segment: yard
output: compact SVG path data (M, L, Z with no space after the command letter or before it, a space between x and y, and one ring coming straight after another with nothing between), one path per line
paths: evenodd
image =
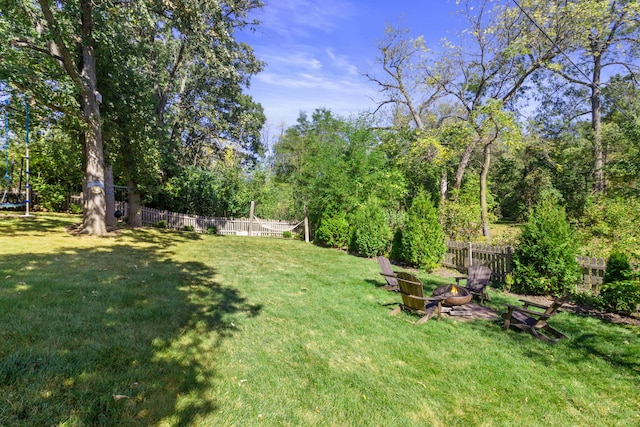
M378 289L384 283L377 262L294 240L215 236L153 229L123 230L110 238L75 237L68 229L79 217L41 214L33 218L0 217L0 425L25 426L60 425L190 425L473 426L625 426L640 425L640 329L566 311L553 318L554 325L571 338L551 346L526 334L502 330L498 321L463 321L447 318L414 327L412 315L387 316L399 301L399 295ZM502 312L502 303L515 301L514 297L493 291L490 306ZM420 274L427 291L453 279Z

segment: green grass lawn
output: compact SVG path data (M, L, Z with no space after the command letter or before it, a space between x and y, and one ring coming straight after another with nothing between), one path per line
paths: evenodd
M414 327L412 315L387 316L400 296L376 288L384 284L377 262L293 240L212 236L152 229L124 230L117 236L104 239L69 235L64 227L78 221L78 217L39 214L34 218L0 218L0 425L23 426L157 425L232 426L268 425L273 426L640 426L640 330L561 312L553 324L572 338L553 346L525 334L502 330L499 322L444 320ZM427 292L446 280L422 274ZM508 298L494 291L492 305L498 310Z

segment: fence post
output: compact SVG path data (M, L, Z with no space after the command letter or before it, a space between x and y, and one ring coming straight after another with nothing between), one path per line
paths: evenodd
M309 243L309 235L308 216L308 212L306 204L304 207L304 222L305 242L308 243Z
M468 242L468 267L471 267L473 264L473 260L472 243L470 242Z
M250 237L252 236L253 222L254 213L255 203L254 201L251 201L250 208L249 220L248 231L248 236Z

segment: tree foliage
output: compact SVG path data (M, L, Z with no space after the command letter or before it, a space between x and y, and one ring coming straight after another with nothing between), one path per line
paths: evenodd
M246 19L248 12L262 5L259 1L232 0L220 1L198 0L194 2L143 0L134 2L114 0L98 2L83 0L78 3L35 1L0 1L0 34L6 42L0 48L0 78L17 91L25 92L42 105L75 119L76 123L64 131L84 132L83 148L85 173L85 231L94 234L105 234L105 193L111 183L105 183L105 161L115 169L117 178L128 185L134 213L142 197L152 198L163 179L180 174L178 169L191 163L207 167L229 148L252 159L261 150L259 131L265 119L260 106L242 92L252 76L263 66L254 56L251 48L235 39L235 32L254 24ZM103 151L103 135L107 152Z
M294 188L296 211L301 213L307 205L311 225L314 230L319 224L325 213L344 212L348 214L353 212L359 204L366 202L371 197L376 197L383 208L398 209L407 193L405 181L379 148L379 140L365 119L359 118L348 120L334 116L328 109L317 109L310 118L303 114L299 117L298 124L287 129L281 140L277 142L274 148L274 171L277 181L289 183Z

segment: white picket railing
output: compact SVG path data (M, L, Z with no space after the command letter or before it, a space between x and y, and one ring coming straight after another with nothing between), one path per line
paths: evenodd
M155 226L163 222L166 228L177 230L191 229L198 233L205 233L213 227L219 235L228 235L259 236L268 237L283 237L284 232L289 232L299 234L303 232L303 222L298 223L286 221L260 219L256 217L252 219L246 218L233 218L211 217L196 215L189 215L150 208L142 206L141 213L143 226ZM121 211L126 218L128 214L128 205L124 202L116 202L116 209Z

